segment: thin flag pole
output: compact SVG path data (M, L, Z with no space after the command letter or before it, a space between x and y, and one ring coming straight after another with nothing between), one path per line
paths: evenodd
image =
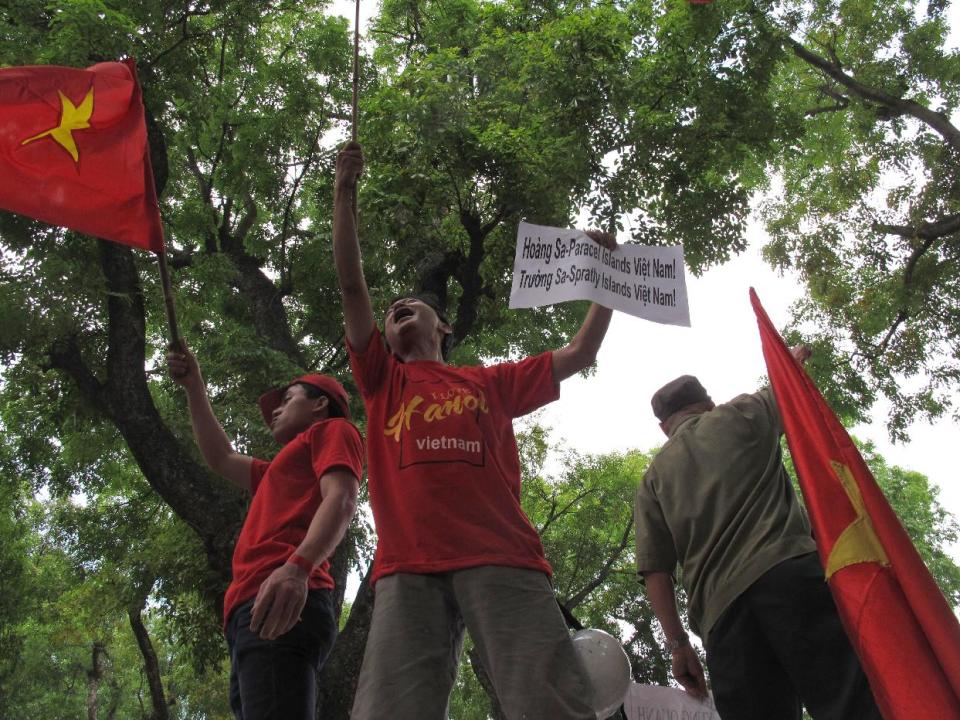
M359 33L360 11L360 0L356 0L355 7L354 44L352 91L352 117L351 138L353 142L357 142L358 136L358 106L359 84ZM355 185L353 192L352 202L355 225L359 232L357 197L357 189Z
M351 139L356 143L358 136L358 104L359 82L359 33L360 11L360 0L356 0L355 6L354 47L352 89L353 93L352 98L352 118Z
M183 345L179 330L166 257L165 249L162 249L156 252L158 263L165 306L169 329L170 339L172 348L179 348Z

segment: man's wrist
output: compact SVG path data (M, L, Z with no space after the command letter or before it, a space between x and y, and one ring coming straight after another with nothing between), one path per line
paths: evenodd
M672 640L668 640L666 647L667 651L672 654L682 648L690 645L689 637L685 631Z
M189 398L202 399L206 397L206 389L204 380L200 377L193 378L189 376L183 386Z
M292 553L287 559L286 563L303 571L308 577L312 572L315 565L311 561L296 553Z

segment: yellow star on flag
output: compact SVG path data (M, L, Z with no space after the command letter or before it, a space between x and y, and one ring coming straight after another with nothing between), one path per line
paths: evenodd
M867 513L863 499L858 486L848 466L835 461L830 462L852 505L857 518L851 522L838 537L829 555L825 572L828 580L834 573L850 565L867 562L874 562L884 566L889 566L890 562Z
M58 91L62 106L61 117L58 126L22 141L21 145L25 145L45 137L49 136L65 149L77 164L79 158L78 151L71 131L90 128L89 120L93 111L94 91L92 85L79 106L75 106L71 100L60 91Z

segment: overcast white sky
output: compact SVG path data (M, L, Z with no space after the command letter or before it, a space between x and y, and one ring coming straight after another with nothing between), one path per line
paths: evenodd
M751 227L751 245L747 252L725 265L710 270L700 278L687 277L692 328L658 325L616 312L598 359L596 375L588 378L574 377L563 384L560 400L546 408L539 421L553 428L553 439L565 439L572 448L585 453L602 453L633 448L647 450L665 441L650 408L650 397L660 386L682 373L696 374L716 402L725 401L742 392L753 392L766 372L755 318L747 294L752 284L775 325L782 328L789 321L789 305L802 295L802 289L794 277L779 278L759 257L764 235L761 228ZM889 463L924 473L941 488L940 502L960 519L960 485L957 481L957 463L947 449L958 440L958 425L946 420L934 426L918 423L910 428L911 443L891 445L884 424L885 410L875 407L873 424L854 427L852 433L861 439L872 440ZM960 544L953 547L953 557L960 563Z
M679 374L689 373L698 376L717 403L756 389L765 369L756 323L748 298L748 288L753 285L775 325L781 329L788 323L790 304L802 295L802 289L794 277L778 277L760 257L760 249L767 241L761 225L754 223L749 230L750 248L741 256L696 278L687 276L692 328L664 326L616 313L598 360L596 374L589 378L574 377L564 383L560 400L548 407L538 419L553 429L553 440L563 439L576 451L593 454L634 449L648 450L665 440L650 410L649 398L656 389ZM960 426L946 419L934 425L918 423L909 429L910 443L891 445L884 424L886 409L879 404L873 411L874 422L851 429L858 438L873 441L889 463L923 473L940 488L940 503L960 519L960 488L956 461L949 449L960 440ZM954 1L950 6L951 48L960 45L960 3ZM346 16L353 25L354 0L333 0L330 13ZM379 4L368 0L361 3L361 27L365 27ZM951 549L954 559L960 562L960 542Z

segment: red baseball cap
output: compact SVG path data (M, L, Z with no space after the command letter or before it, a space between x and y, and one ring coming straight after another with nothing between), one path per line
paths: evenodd
M285 391L292 385L302 383L314 387L328 395L342 412L345 418L350 419L349 397L343 386L335 379L327 375L315 374L302 375L284 386L272 389L261 395L258 402L263 418L269 427L272 422L273 411L281 404Z

